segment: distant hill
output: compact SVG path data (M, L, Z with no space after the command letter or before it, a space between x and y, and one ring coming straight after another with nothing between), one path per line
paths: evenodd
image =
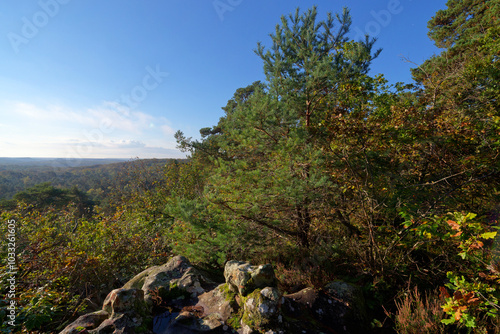
M8 158L0 157L0 170L4 170L16 168L37 167L51 167L55 168L62 167L78 167L98 165L103 165L113 163L124 162L128 160L124 159L95 159L53 158Z
M176 159L139 159L130 161L115 159L70 159L14 158L0 158L0 199L10 199L17 193L38 184L49 182L54 186L64 188L71 188L75 186L82 191L87 192L95 199L103 198L113 189L120 189L136 179L138 174L149 174L153 177L162 172L164 165Z

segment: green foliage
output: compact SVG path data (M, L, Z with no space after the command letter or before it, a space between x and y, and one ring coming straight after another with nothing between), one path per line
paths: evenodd
M450 271L447 276L450 282L445 285L454 292L452 296L443 290L446 297L446 302L443 306L443 310L452 318L441 320L446 324L452 324L458 321L468 327L477 327L477 317L481 314L485 314L489 317L496 318L498 314L498 298L497 287L487 283L479 282L476 277L475 282L468 282L464 276L458 276Z
M276 261L284 279L297 281L296 276L321 285L311 276L314 266L342 268L351 265L343 273L361 272L373 276L372 289L389 290L411 280L425 289L434 288L446 279L448 270L472 277L478 272L484 272L491 255L488 248L496 234L487 223L487 216L494 214L499 198L498 138L500 119L498 112L498 28L494 23L498 13L498 2L471 1L449 1L448 9L438 12L430 23L431 37L445 50L442 55L431 58L412 72L419 86L399 84L388 88L383 76L369 77L367 73L371 61L379 52L372 52L374 40L350 41L345 37L350 25L348 10L336 16L329 14L324 22L316 22L316 8L283 18L271 36L272 45L268 50L259 44L256 52L263 60L266 83L257 82L237 91L224 109L225 115L215 127L201 129L202 140L198 142L177 134L180 148L191 151L193 160L207 167L199 199L179 205L189 210L174 213L179 235L187 236L205 249L222 235L221 244L232 245L234 240L248 251L239 254L252 257L252 253ZM243 235L227 231L244 230ZM458 212L478 212L477 216Z
M44 329L53 322L56 322L58 318L64 317L67 307L81 312L86 308L79 304L80 296L76 295L71 296L67 283L64 277L56 279L56 282L51 282L40 288L33 294L28 292L21 295L21 299L26 301L25 306L21 308L17 318L17 323L22 324L28 331Z
M445 312L451 317L447 319L443 319L443 323L448 324L459 322L468 327L486 326L484 316L496 318L500 306L498 305L500 277L496 271L492 271L491 263L495 263L494 253L486 248L485 244L496 237L498 231L492 231L490 227L478 220L476 215L471 213L466 214L455 213L444 216L437 216L421 222L407 221L405 227L412 230L417 236L417 243L413 246L413 250L426 244L428 248L432 248L436 254L446 252L448 262L439 264L448 270L446 277L449 282L444 285L452 291L452 295L441 285L441 294L446 299L442 307Z
M212 130L202 129L203 142L193 142L178 133L179 147L196 153L192 157L204 162L208 153L211 169L210 175L204 188L204 199L213 218L226 221L229 230L245 230L237 242L246 248L261 251L266 244L275 243L284 246L290 242L299 244L306 248L310 246L311 240L323 233L322 218L331 216L330 210L334 188L330 172L326 169L328 162L325 151L330 135L326 130L329 106L340 104L349 95L360 86L367 90L372 86L365 75L370 62L378 53L371 55L372 41L348 42L346 37L351 21L347 10L335 17L330 14L325 22L316 22L317 12L314 8L301 15L298 10L295 15L282 18L282 22L272 37L273 47L267 50L259 44L257 53L263 60L268 84L257 82L245 88L239 88L224 109L226 114ZM334 22L338 21L339 27L334 29ZM251 233L256 238L248 238Z
M58 209L62 208L72 203L78 208L77 215L80 216L89 216L93 210L94 202L88 198L86 194L78 190L76 186L71 189L62 189L54 187L49 183L43 183L27 189L16 194L13 199L18 202L29 203L30 209L40 210L44 210L51 207Z
M2 212L1 217L4 222L12 218L17 221L16 238L18 273L16 300L18 304L17 322L19 331L26 330L54 331L83 312L88 298L97 304L101 304L106 294L113 289L121 286L130 278L147 267L164 263L171 255L169 246L171 241L168 234L164 234L165 220L161 214L155 219L153 213L161 211L153 206L159 203L150 200L152 188L145 192L143 186L138 186L134 203L116 202L117 206L113 208L114 214L108 215L99 208L85 216L80 215L79 202L71 202L86 197L74 189L59 189L45 184L28 190L15 197L18 201L15 209ZM6 279L6 247L0 253L2 280ZM1 329L9 330L7 323L3 322ZM0 308L5 311L7 305L1 304ZM137 186L144 180L137 179ZM147 204L143 206L134 205L138 203Z
M429 36L435 41L437 46L441 48L459 48L463 49L467 48L477 40L489 28L499 22L496 15L500 9L498 1L489 1L487 2L475 0L460 1L452 0L447 2L447 9L438 11L428 24L429 30Z
M497 60L499 47L498 38L498 17L500 13L500 4L499 0L485 1L466 0L468 1L449 1L447 9L438 12L429 23L431 31L430 35L440 47L446 48L439 56L432 57L418 68L413 70L414 77L424 88L419 94L428 109L429 115L420 122L427 122L426 136L432 139L433 148L442 158L435 158L447 171L448 176L447 181L451 179L452 183L447 191L460 199L474 198L479 207L483 206L484 194L495 194L498 201L498 192L494 186L499 175L498 154L498 125L495 121L499 115L499 106L497 97L500 93L498 82L500 78L500 65ZM479 211L470 205L462 209L468 211ZM442 168L437 164L431 163L432 168Z

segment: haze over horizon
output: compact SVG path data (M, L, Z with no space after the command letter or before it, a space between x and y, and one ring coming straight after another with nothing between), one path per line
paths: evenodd
M267 46L281 16L294 12L298 6L303 11L317 4L320 20L325 18L327 12L340 13L345 6L350 8L353 21L350 37L359 40L365 32L378 39L374 47L384 49L371 66L373 76L382 72L391 83L411 81L410 68L417 66L404 61L402 56L418 64L439 51L427 36L427 23L438 10L445 8L446 1L378 0L367 4L362 0L306 1L223 0L186 2L153 0L146 2L130 0L125 7L119 0L101 1L42 0L26 2L7 2L1 10L0 49L3 60L0 65L0 157L93 158L180 158L186 155L177 150L173 133L179 129L189 137L199 138L198 129L215 125L223 114L222 108L237 89L264 78L261 59L254 53L258 41Z

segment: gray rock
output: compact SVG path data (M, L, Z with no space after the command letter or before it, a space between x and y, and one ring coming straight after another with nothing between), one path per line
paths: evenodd
M261 290L256 290L249 295L248 296L244 304L244 313L242 319L242 324L247 325L255 329L269 328L273 325L277 325L279 321L279 316L278 316L280 305L280 293L275 287L267 287Z
M231 333L231 331L225 331L226 325L225 327L217 315L213 314L200 318L188 312L182 312L171 319L168 323L163 325L163 327L155 332L155 334L189 334L202 333L204 334Z
M115 318L106 319L99 327L94 330L89 331L89 334L107 334L111 333L116 334L133 334L139 332L146 334L152 334L152 331L149 330L148 326L143 326L140 320L143 320L125 314L116 315Z
M114 318L122 314L128 314L135 315L144 316L149 313L146 305L144 301L144 292L139 289L127 289L119 288L121 289L116 289L110 292L106 298L103 305L103 310L110 314L110 318Z
M255 331L251 328L251 327L245 324L242 324L242 327L238 330L238 334L250 334L259 333Z
M224 275L226 282L232 290L239 293L240 295L245 296L258 288L273 287L277 287L277 280L272 265L268 264L257 266L252 266L249 262L232 261L228 261L225 266Z
M82 328L85 328L87 330L91 330L96 328L104 321L108 318L110 314L103 310L102 310L88 314L82 315L76 320L65 328L60 334L77 334L82 332Z
M149 268L137 275L124 285L124 288L135 288L144 290L144 298L149 307L153 306L155 298L160 297L161 299L170 298L177 298L185 292L186 297L195 297L216 286L212 281L206 278L197 270L196 270L186 258L182 256L176 256L163 265Z
M154 328L155 334L183 334L202 333L206 334L229 333L301 334L340 333L367 333L369 329L363 294L356 286L343 282L331 282L322 289L307 288L293 294L282 296L276 287L277 281L271 265L252 266L249 262L228 261L223 272L227 283L216 286L197 270L183 256L176 256L164 265L148 268L125 284L123 288L111 291L105 299L102 310L82 316L63 330L61 334L102 334L137 333L152 334ZM155 302L163 307L167 305L169 312L153 316L152 312L162 308L152 308ZM232 326L239 323L237 332Z
M132 289L130 288L138 289L142 289L143 286L146 279L152 271L159 267L158 266L154 266L146 269L140 273L138 274L126 283L122 288L127 289Z
M220 320L225 322L233 314L237 312L238 306L235 300L234 295L228 288L227 284L222 284L214 289L203 294L198 297L199 300L197 306L203 307L203 313L205 316L211 314L215 314L219 316Z

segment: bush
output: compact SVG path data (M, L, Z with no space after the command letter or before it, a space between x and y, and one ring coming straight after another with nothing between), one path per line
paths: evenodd
M15 332L24 330L48 332L59 331L68 323L83 312L89 299L93 305L100 305L108 292L115 288L120 287L130 278L147 267L164 263L170 257L168 236L162 236L162 225L142 219L140 213L131 213L118 208L114 216L101 216L98 212L89 218L75 219L75 212L79 209L71 204L57 209L52 207L40 211L20 202L17 209L0 214L2 221L13 219L17 220L16 237L16 249L18 270L16 291L17 311ZM7 247L0 250L0 277L4 287L7 279ZM7 313L7 300L0 302L0 331L9 332L12 328L4 321ZM6 223L1 226L2 236L5 231Z

